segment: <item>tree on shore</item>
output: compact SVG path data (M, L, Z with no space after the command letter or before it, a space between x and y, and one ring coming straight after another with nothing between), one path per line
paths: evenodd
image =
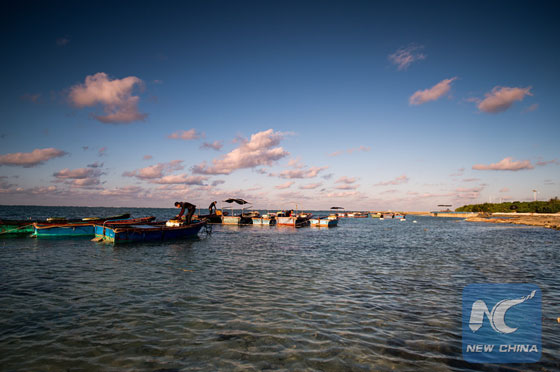
M496 203L471 204L460 207L455 210L458 212L476 212L497 213L495 212L510 213L514 212L521 213L560 213L560 201L557 196L547 201L542 201L524 202L516 201L512 202Z

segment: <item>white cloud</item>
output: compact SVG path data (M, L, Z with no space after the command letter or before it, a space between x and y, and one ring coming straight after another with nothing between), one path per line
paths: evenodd
M218 159L213 159L211 167L204 163L193 166L193 173L206 174L229 174L236 170L246 168L252 168L263 165L270 166L280 159L290 154L281 147L277 147L285 134L280 132L276 132L271 129L253 134L249 140L240 139L240 146Z
M36 149L29 153L21 153L23 152L5 154L0 156L0 165L17 166L21 166L27 168L36 166L54 158L63 156L69 153L53 148L45 148L43 149Z
M317 176L320 172L328 168L328 166L324 166L322 167L311 167L307 169L299 169L287 170L280 172L277 176L281 178L288 179L298 179L313 178Z
M165 173L183 169L182 160L174 160L167 163L161 163L132 171L123 173L123 176L128 177L135 177L142 180L151 180L164 177Z
M135 86L143 86L142 80L134 76L130 76L122 79L110 79L106 73L100 72L93 75L87 76L83 84L78 84L70 88L69 99L71 103L78 107L90 107L102 104L105 114L92 116L99 121L105 123L119 124L120 123L128 123L141 120L145 120L147 114L139 113L138 108L139 96L134 96L132 93Z
M318 183L312 183L303 185L299 187L300 189L305 190L315 189L323 185L322 184L321 182Z
M409 105L418 105L423 104L427 102L436 100L446 94L450 91L452 82L458 78L454 77L452 78L443 80L431 88L415 92L409 99Z
M351 184L356 182L358 180L354 177L350 178L345 176L341 177L334 183L340 183Z
M409 179L404 173L403 175L399 176L392 180L388 181L380 182L375 185L377 186L396 185L407 183L408 183Z
M530 91L532 87L522 88L500 87L498 86L493 88L491 92L485 94L485 98L478 103L479 110L488 113L497 113L502 112L510 108L515 101L521 101L526 95L530 96L534 95Z
M423 49L423 46L419 45L412 44L407 47L401 48L392 54L387 57L392 63L396 65L398 70L406 70L412 63L416 61L425 59L426 57L425 55L419 52L419 50Z
M292 186L295 182L293 181L288 181L284 183L279 185L275 186L276 189L286 189Z
M168 138L173 139L192 140L204 137L204 133L199 133L194 129L190 129L188 130L183 130L175 132L169 135Z
M218 151L223 147L223 143L220 141L215 141L211 143L207 142L205 142L199 147L202 149L212 149Z
M534 168L529 160L518 161L514 161L512 157L507 157L496 163L493 163L488 165L480 164L473 165L471 169L478 170L487 170L508 171L514 171L525 170Z

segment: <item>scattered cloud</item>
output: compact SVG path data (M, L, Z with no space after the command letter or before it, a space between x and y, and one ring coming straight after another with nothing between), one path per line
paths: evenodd
M194 129L190 129L188 130L183 130L175 132L169 135L168 138L173 139L191 140L198 139L202 137L204 137L204 133L199 133Z
M407 183L409 182L409 178L404 174L400 176L399 176L392 180L376 183L375 186L379 186L396 185Z
M15 166L21 166L27 168L36 166L54 158L64 156L69 153L53 148L45 148L43 149L36 149L29 153L21 153L23 152L5 154L0 156L0 165Z
M82 148L85 152L86 151L89 149L89 146L82 146Z
M71 170L68 168L66 168L54 173L53 176L58 180L62 182L63 180L67 184L73 187L88 187L97 186L101 184L100 177L103 173L96 162L94 167L80 168Z
M126 177L134 177L141 180L152 180L162 178L166 175L165 173L183 169L182 160L174 160L167 163L161 163L132 171L128 172L124 172L122 175Z
M501 193L509 192L510 190L509 188L505 187L503 188L502 188L498 191Z
M249 140L239 138L240 146L218 159L214 159L209 167L205 162L193 167L193 173L204 174L229 174L238 169L251 168L267 165L268 166L273 165L276 161L289 155L283 148L278 146L283 138L284 134L280 132L276 132L271 129L253 134Z
M394 53L389 55L388 58L394 65L396 65L398 70L406 70L414 61L422 60L426 58L425 54L420 52L424 47L420 45L412 44L406 47L400 48Z
M543 161L545 160L537 161L535 164L538 166L545 166L551 164L559 165L560 163L557 159L552 159L554 160Z
M103 147L99 149L98 152L98 156L104 156L106 155L107 147Z
M328 168L328 166L324 166L322 167L311 167L307 169L302 168L298 169L288 170L283 171L278 174L272 174L275 176L286 179L298 179L313 178L317 176L320 172Z
M340 183L351 184L356 182L358 180L354 177L351 178L344 176L342 177L340 177L337 181L336 179L335 183Z
M209 178L205 176L189 176L186 174L180 174L178 175L169 175L154 179L150 179L149 183L162 184L174 184L195 185L199 185L203 186L205 181Z
M514 102L523 100L525 96L532 96L531 87L524 88L498 87L500 86L494 87L490 93L486 93L484 100L479 100L477 106L480 111L488 113L497 113L505 111L511 107Z
M145 160L149 160L153 159L153 156L148 154L146 155L144 155L142 159Z
M481 180L478 178L466 178L461 181L465 182L475 182Z
M52 174L54 177L60 179L83 179L96 176L100 174L100 171L93 168L80 168L72 170L66 168Z
M223 180L215 180L210 184L213 186L217 186L223 184L225 184L225 181Z
M326 196L330 198L344 198L355 197L359 195L360 194L356 191L344 191L342 192L335 192L327 193L327 195Z
M509 171L516 171L530 169L534 168L529 160L518 161L514 161L511 157L507 157L502 160L496 163L491 164L487 165L481 164L472 165L472 169L477 170L486 170Z
M335 187L335 189L344 190L354 190L358 188L358 185L348 184L343 184Z
M135 76L131 76L121 79L110 79L106 73L100 72L93 75L87 76L84 83L75 85L70 88L69 99L72 104L80 108L102 105L105 115L92 115L95 119L103 123L118 124L145 120L148 114L140 113L138 109L139 96L132 95L135 86L143 87L143 81Z
M458 78L454 77L452 78L443 80L431 88L423 90L416 91L409 99L409 105L418 105L423 104L430 101L434 101L440 98L445 95L450 91L452 82Z
M87 167L92 168L102 168L104 164L105 163L93 162L95 163L88 164Z
M134 198L138 198L140 193L144 192L145 191L142 187L136 186L126 186L122 187L118 187L111 189L105 189L101 191L100 192L101 195L108 196L131 197Z
M322 184L321 182L318 183L313 183L302 185L298 188L300 189L305 190L315 189L323 185Z
M218 151L223 147L223 143L220 141L215 141L211 143L207 142L205 142L199 147L202 149L212 149Z
M295 182L293 181L288 181L284 183L276 186L273 186L277 189L286 189L291 187Z

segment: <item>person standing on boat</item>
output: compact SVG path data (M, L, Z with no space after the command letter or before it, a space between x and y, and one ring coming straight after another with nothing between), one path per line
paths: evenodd
M210 205L208 209L209 209L209 214L211 215L216 213L216 205L217 201L213 201Z
M196 210L196 206L190 203L186 202L175 202L175 204L174 204L176 208L181 208L181 209L180 213L175 217L178 219L185 219L186 223L190 224L192 220L192 216L193 216ZM184 216L185 209L188 210L188 215Z

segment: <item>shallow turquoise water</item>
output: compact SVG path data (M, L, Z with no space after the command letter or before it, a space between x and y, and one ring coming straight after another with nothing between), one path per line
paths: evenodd
M329 229L252 226L237 227L214 225L211 234L201 233L199 238L169 243L138 244L115 247L91 242L87 239L0 239L0 371L55 371L260 370L374 371L405 370L465 371L470 370L560 370L560 325L556 320L560 315L560 231L537 228L464 222L460 220L410 216L406 222L368 219L342 219L337 228ZM538 364L492 366L466 363L461 356L461 297L463 286L472 283L497 283L522 281L539 285L543 296L543 356ZM108 215L130 211L134 216L155 215L162 219L177 213L174 209L0 207L1 218Z

